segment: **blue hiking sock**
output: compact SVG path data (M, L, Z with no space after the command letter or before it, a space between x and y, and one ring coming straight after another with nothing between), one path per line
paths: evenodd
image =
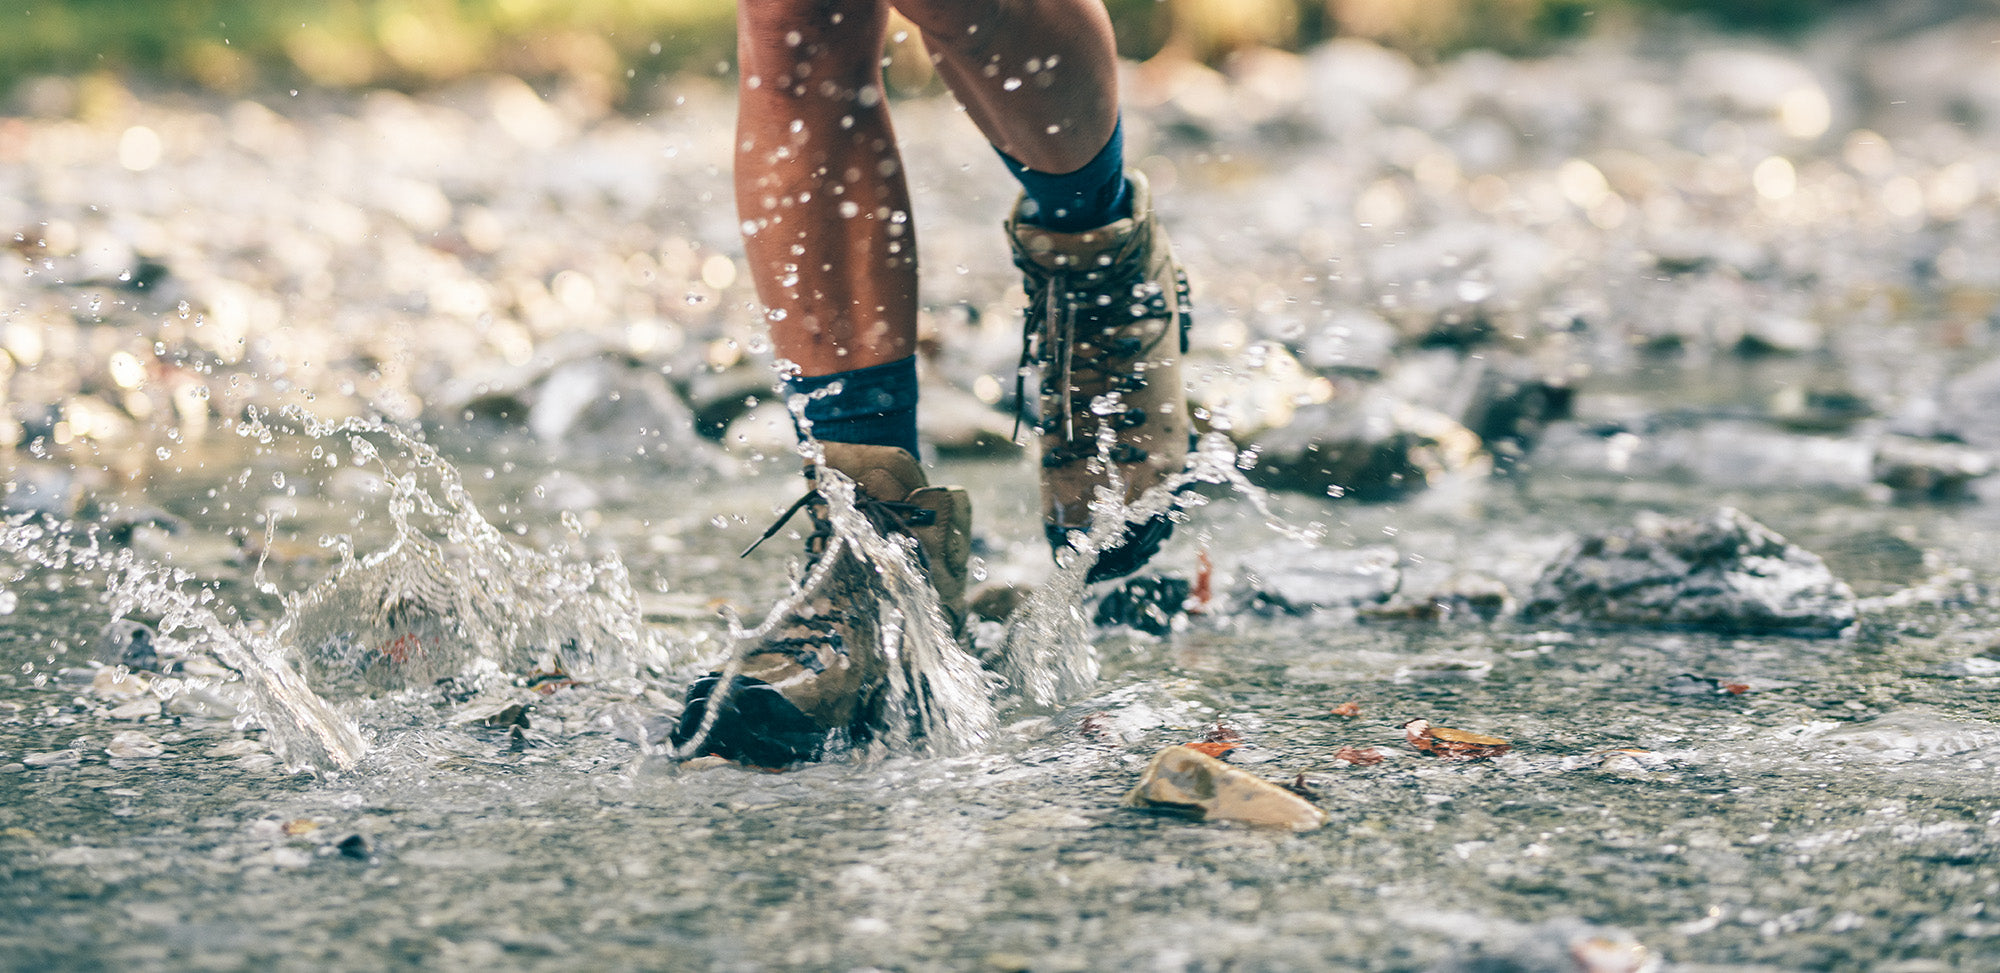
M1079 232L1103 226L1130 215L1130 196L1124 174L1122 116L1115 125L1109 140L1092 160L1074 172L1057 175L1031 170L1004 152L999 153L1003 161L1025 190L1029 201L1020 214L1024 222L1059 232Z
M804 409L813 437L821 441L897 447L916 455L918 451L917 419L918 383L915 355L900 360L822 376L794 376L783 381L787 395L809 395L839 384L839 390L809 399Z

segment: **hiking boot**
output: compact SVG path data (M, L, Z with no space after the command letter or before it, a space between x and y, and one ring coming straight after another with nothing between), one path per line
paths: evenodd
M1184 468L1190 443L1189 417L1180 363L1187 350L1191 310L1187 280L1153 211L1147 181L1136 171L1127 174L1133 215L1097 229L1074 233L1053 231L1023 222L1019 203L1006 225L1016 266L1022 270L1028 299L1017 401L1025 412L1025 373L1032 362L1041 374L1035 426L1040 434L1045 533L1057 552L1090 527L1090 506L1099 487L1110 487L1114 466L1124 485L1122 501L1128 504ZM1092 582L1131 573L1149 560L1173 529L1167 513L1127 526L1122 541L1103 552L1087 578ZM1113 430L1108 464L1101 458L1097 437L1104 422Z
M806 474L815 487L780 518L758 543L772 536L802 507L815 524L807 539L807 576L826 570L816 590L763 640L745 650L717 717L693 755L715 754L758 767L783 767L821 758L832 738L864 742L879 723L881 698L891 661L883 654L880 606L884 591L876 568L843 546L831 564L822 564L835 533L817 489L818 466L809 466ZM948 623L956 634L964 617L970 537L970 501L963 489L929 486L915 458L901 448L824 442L826 468L854 481L856 506L883 535L905 534L916 541L915 559L928 573ZM698 735L723 674L715 671L698 680L687 690L687 706L670 738L676 747L685 746Z

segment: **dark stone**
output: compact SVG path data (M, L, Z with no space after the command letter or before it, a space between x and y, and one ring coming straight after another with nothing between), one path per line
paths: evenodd
M340 841L336 846L340 855L345 858L365 862L370 859L370 850L367 842L360 834L353 834Z
M1185 605L1191 593L1191 583L1186 579L1163 576L1149 576L1130 579L1099 599L1093 622L1102 626L1124 625L1155 636L1164 636L1171 631L1174 618L1185 613Z
M110 666L123 666L132 670L158 671L159 661L155 646L156 636L153 630L143 623L121 618L108 623L100 634L93 659Z
M1636 526L1581 538L1555 560L1535 583L1521 614L1525 620L1572 624L1603 624L1702 629L1741 633L1785 633L1812 636L1836 636L1856 621L1856 597L1848 585L1834 577L1820 557L1786 541L1783 537L1733 508L1722 508L1700 519L1647 518Z
M1425 488L1438 475L1475 470L1485 456L1477 436L1445 415L1403 404L1383 395L1365 395L1361 402L1339 402L1300 408L1289 426L1262 435L1256 445L1258 463L1248 473L1253 482L1269 488L1349 497L1366 502L1389 502Z

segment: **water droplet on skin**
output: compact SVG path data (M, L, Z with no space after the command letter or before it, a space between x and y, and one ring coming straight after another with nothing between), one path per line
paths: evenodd
M844 218L853 218L859 214L859 207L853 200L848 200L840 203L838 208L840 215Z
M274 488L283 489L286 484L286 475L281 471L272 473L271 482Z
M1009 77L1002 83L1003 90L1012 91L1019 89L1021 87L1022 81L1018 78Z

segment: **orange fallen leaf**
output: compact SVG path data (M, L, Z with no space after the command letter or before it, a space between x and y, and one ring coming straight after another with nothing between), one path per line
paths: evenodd
M1741 695L1749 692L1751 688L1748 684L1733 682L1721 684L1721 688L1727 693L1735 695Z
M1347 701L1333 708L1331 712L1334 715L1345 717L1354 717L1360 715L1361 711L1361 707L1358 702L1352 701Z
M283 823L282 830L285 835L297 837L309 833L321 827L318 823L309 819L291 819Z
M1334 759L1346 762L1356 766L1370 766L1384 762L1385 757L1373 747L1358 748L1344 746L1337 749L1333 755Z
M1511 744L1503 739L1476 733L1431 725L1427 720L1419 718L1404 724L1407 742L1414 748L1446 759L1459 760L1483 759L1500 755L1511 749Z
M1220 758L1224 754L1243 745L1237 742L1202 741L1183 744L1188 748L1212 757Z

